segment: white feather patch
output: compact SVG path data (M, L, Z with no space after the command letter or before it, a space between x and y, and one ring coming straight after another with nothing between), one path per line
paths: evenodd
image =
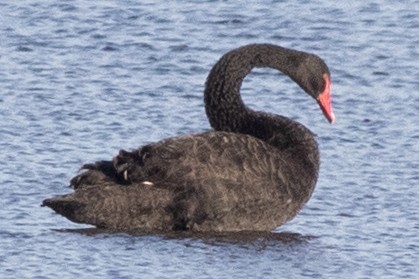
M152 182L148 181L144 181L140 183L143 185L148 186L152 186L155 184Z

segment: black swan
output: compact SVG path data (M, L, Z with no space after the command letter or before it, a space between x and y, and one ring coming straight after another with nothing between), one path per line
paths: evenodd
M47 206L74 222L94 225L98 227L120 231L165 231L182 230L219 232L224 231L270 231L294 217L311 196L317 180L319 167L319 153L314 134L300 123L278 115L255 111L245 106L240 96L240 87L245 76L255 67L268 67L276 69L287 75L318 102L325 116L331 122L335 121L331 105L330 72L322 59L315 55L270 44L251 44L233 50L223 55L208 74L205 91L205 106L207 115L213 131L193 135L169 138L156 143L144 146L130 152L122 150L112 161L100 161L82 166L85 171L70 180L75 192L44 200L42 205Z

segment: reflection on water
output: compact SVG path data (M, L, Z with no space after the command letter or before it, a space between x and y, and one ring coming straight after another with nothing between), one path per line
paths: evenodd
M127 235L135 237L148 236L158 236L164 239L170 240L171 239L180 239L200 240L213 245L219 244L244 245L254 245L267 246L271 243L294 244L303 244L317 237L311 236L304 236L298 233L286 232L255 232L251 231L247 232L239 232L229 233L225 232L201 233L184 231L174 232L143 232L139 231L123 232L123 233L106 229L94 228L80 228L76 229L53 229L53 231L64 233L74 233L88 236L109 235L107 236L116 235Z

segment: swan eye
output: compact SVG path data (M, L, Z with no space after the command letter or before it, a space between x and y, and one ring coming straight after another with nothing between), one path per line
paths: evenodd
M319 79L318 79L314 77L310 79L310 84L312 89L312 93L313 92L319 93L323 91L321 87L321 81L319 84Z

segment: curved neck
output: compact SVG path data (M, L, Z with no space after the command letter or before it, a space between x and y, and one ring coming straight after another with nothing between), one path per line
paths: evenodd
M305 54L301 52L284 48L278 46L267 44L253 44L236 49L225 54L215 65L212 69L207 79L205 91L205 105L206 111L210 124L215 130L235 132L249 134L259 138L277 147L282 148L287 147L290 143L294 143L308 140L308 134L312 136L311 132L302 125L287 118L260 112L256 112L246 107L241 98L240 93L242 82L246 76L254 67L267 67L276 69L287 75L298 82L298 68L304 58Z

